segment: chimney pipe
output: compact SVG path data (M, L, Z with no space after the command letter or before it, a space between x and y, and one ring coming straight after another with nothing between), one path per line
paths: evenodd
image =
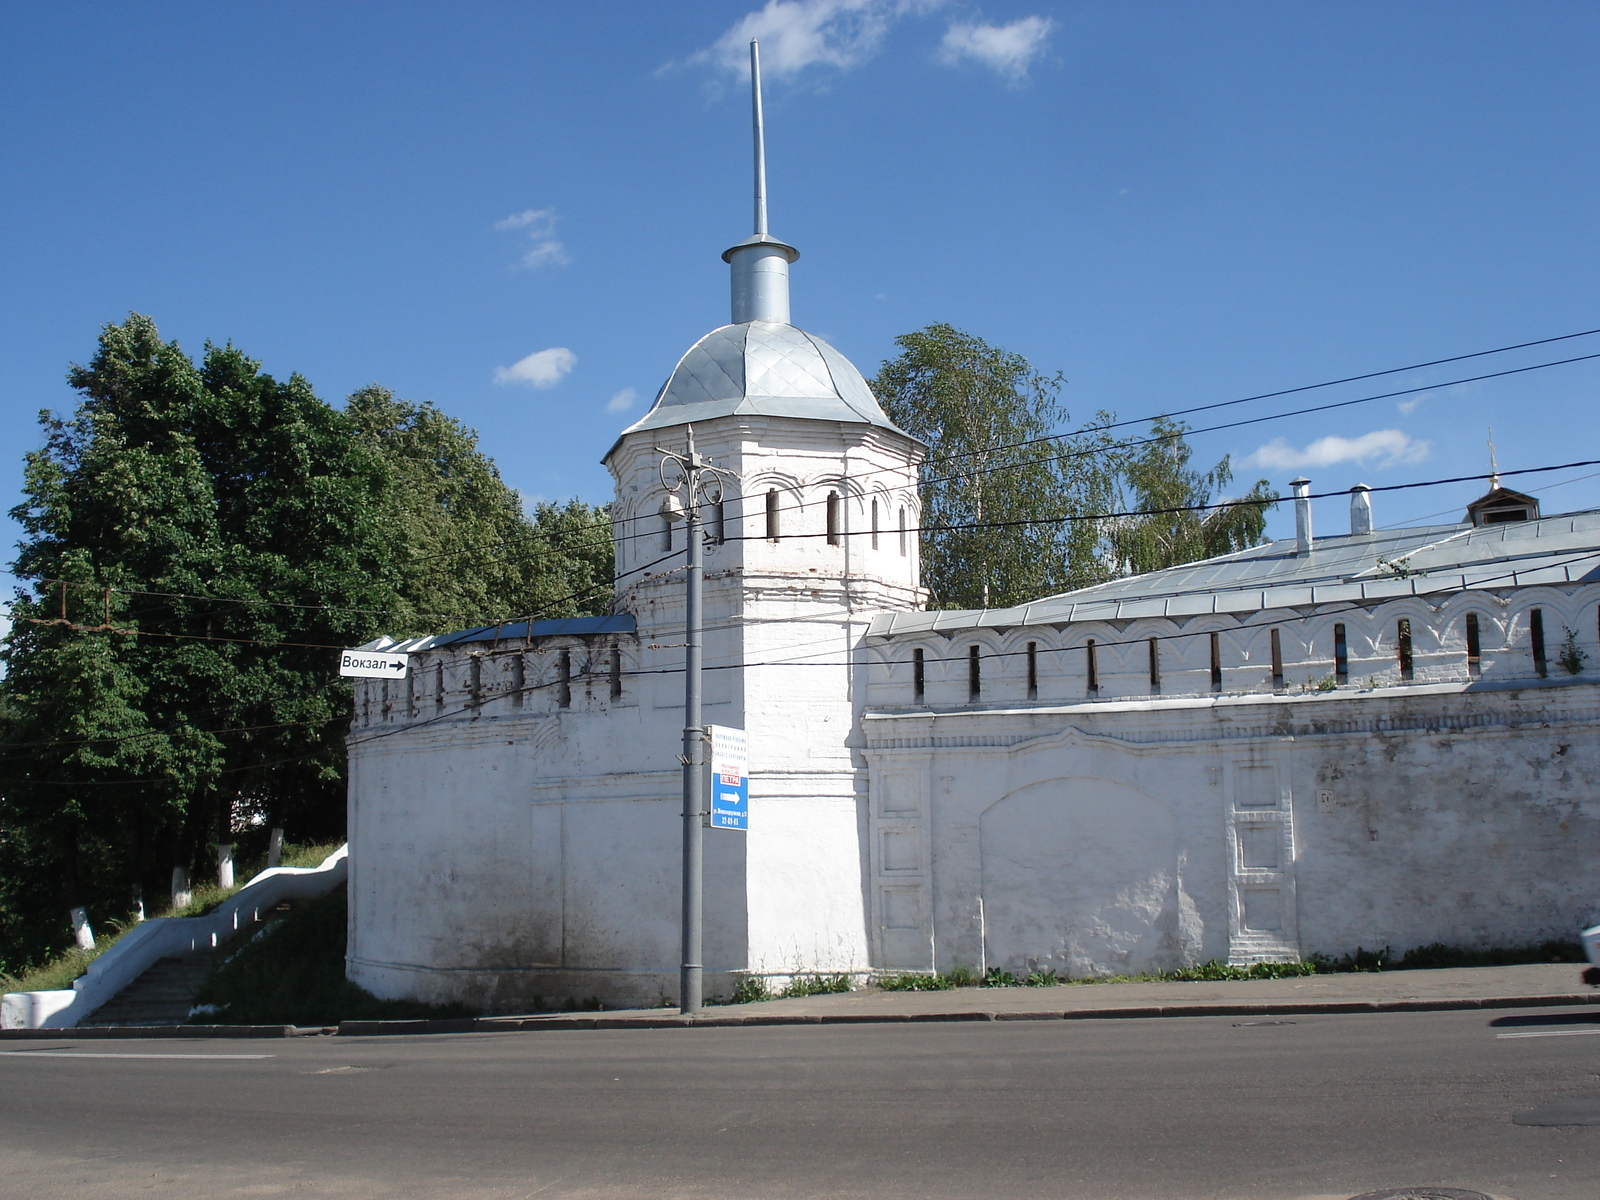
M1370 536L1373 532L1373 514L1370 488L1364 484L1357 484L1350 491L1350 532L1352 536Z
M1295 509L1297 555L1307 555L1311 552L1313 539L1311 502L1309 492L1310 480L1304 477L1298 477L1290 481L1290 485L1293 490Z

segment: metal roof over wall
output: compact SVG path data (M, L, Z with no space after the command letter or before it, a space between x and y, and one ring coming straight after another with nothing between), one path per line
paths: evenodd
M632 614L624 614L532 621L521 621L475 627L462 631L397 640L381 637L357 649L397 653L412 653L457 644L479 642L513 642L561 636L581 637L605 634L636 634L636 621Z
M875 637L954 630L1225 613L1240 614L1269 609L1458 591L1580 582L1600 578L1600 512L1590 511L1529 521L1478 526L1450 524L1315 538L1310 554L1298 555L1292 538L1219 557L1089 587L1004 609L885 613L873 619L868 635Z

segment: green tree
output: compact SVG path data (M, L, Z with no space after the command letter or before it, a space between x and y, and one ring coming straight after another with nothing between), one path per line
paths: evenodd
M133 884L159 896L174 866L198 866L208 843L231 839L233 823L267 812L311 837L336 833L343 825L342 767L349 692L332 679L332 650L367 639L399 600L380 534L388 472L342 415L319 400L298 375L280 383L233 347L208 346L200 365L160 338L153 321L138 315L103 330L95 358L68 376L85 398L69 420L44 413L45 447L27 456L24 502L12 511L26 534L12 571L31 586L18 592L5 651L9 736L0 821L20 865L57 878L62 898L122 912Z
M387 467L392 478L381 524L400 592L411 609L404 627L392 624L385 632L400 634L468 626L520 616L559 617L604 613L611 602L612 542L607 508L573 500L565 504L539 503L530 519L517 492L504 483L493 461L479 450L477 433L434 406L398 400L389 390L373 384L350 395L345 411L363 441Z
M1039 374L1024 357L942 323L897 338L901 353L881 367L872 386L892 420L931 445L921 476L923 579L935 608L1004 607L1075 588L1245 548L1259 541L1265 526L1265 509L1277 501L1263 479L1244 496L1210 511L1149 512L1208 506L1233 477L1227 457L1207 472L1191 468L1186 426L1162 417L1153 422L1149 443L1128 446L1108 436L1115 415L1099 411L1086 429L1060 434L1069 419L1058 398L1062 377ZM1101 517L1130 510L1149 515Z
M1117 560L1128 574L1140 574L1244 549L1257 544L1264 534L1267 510L1279 499L1266 479L1257 480L1246 494L1229 502L1214 502L1213 497L1232 482L1231 461L1226 456L1208 472L1189 467L1192 452L1186 440L1187 425L1162 416L1153 421L1149 442L1122 456L1119 474L1119 509L1148 514L1119 520L1109 526L1109 537Z
M1103 580L1108 572L1094 524L1065 518L1109 510L1116 492L1104 435L1085 433L1042 442L1068 420L1057 399L1062 379L1041 375L1022 357L944 323L896 338L901 354L881 366L872 387L893 421L931 446L921 474L922 578L936 608L1001 607ZM1019 521L1002 529L962 527Z
M299 376L278 382L235 348L209 345L197 365L142 315L103 329L94 358L68 375L84 398L70 418L42 413L46 444L25 459L25 501L12 511L25 533L12 571L25 583L13 606L0 705L0 969L13 968L62 943L70 908L85 904L96 922L126 913L134 886L154 900L167 892L173 866L195 871L209 862L207 847L243 828L287 824L299 841L338 837L344 826L344 740L351 690L334 673L334 651L377 635L439 631L491 620L604 611L610 600L611 546L607 512L578 502L539 505L530 519L468 430L432 406L404 404L380 388L362 389L342 412L322 402Z

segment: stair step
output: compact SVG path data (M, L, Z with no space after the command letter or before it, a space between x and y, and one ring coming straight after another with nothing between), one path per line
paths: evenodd
M119 1026L180 1024L186 1022L196 992L206 976L222 955L219 949L207 949L183 956L164 958L156 962L81 1024L88 1026Z

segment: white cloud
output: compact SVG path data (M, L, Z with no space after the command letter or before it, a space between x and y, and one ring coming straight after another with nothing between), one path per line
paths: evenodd
M769 0L765 6L740 18L714 44L689 57L689 63L709 63L733 75L746 75L750 40L760 40L763 75L772 78L788 77L816 65L845 70L858 66L876 53L891 25L905 15L939 8L944 0Z
M1297 449L1281 438L1273 439L1245 458L1242 464L1272 470L1298 470L1332 465L1351 461L1376 467L1387 467L1417 463L1431 454L1432 442L1414 439L1398 429L1377 430L1354 438L1330 436L1315 440L1302 449Z
M945 33L937 57L944 64L957 65L969 60L992 70L1012 82L1019 82L1026 77L1029 67L1047 49L1047 39L1054 26L1053 20L1039 16L1028 16L1004 25L985 25L963 22L952 22Z
M1398 402L1397 407L1402 414L1409 415L1430 397L1430 393L1423 393L1418 395Z
M521 232L529 241L521 261L522 266L533 269L546 265L563 265L569 261L563 242L553 237L557 216L554 209L529 209L511 215L495 223L494 229L501 232L512 231Z
M633 405L637 394L635 388L627 387L620 390L611 397L606 406L607 412L617 412L629 410Z
M496 384L546 388L554 385L572 370L577 360L576 354L564 347L553 347L533 353L509 367L496 367L493 380Z

